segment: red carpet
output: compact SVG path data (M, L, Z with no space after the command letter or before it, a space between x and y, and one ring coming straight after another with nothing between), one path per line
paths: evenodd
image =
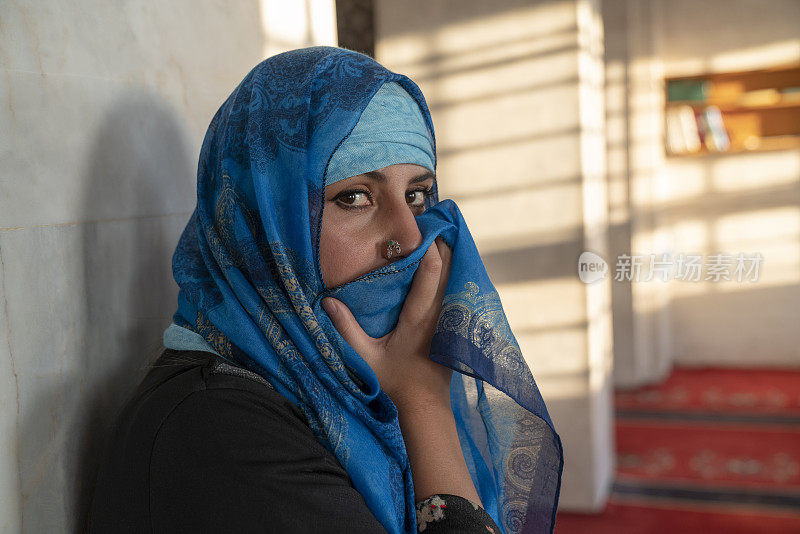
M638 534L683 533L690 534L789 533L800 534L800 370L747 370L677 368L663 384L615 394L617 471L609 502L603 513L595 515L558 512L556 534L591 533Z

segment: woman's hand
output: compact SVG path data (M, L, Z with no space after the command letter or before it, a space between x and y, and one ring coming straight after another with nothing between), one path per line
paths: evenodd
M380 384L398 408L399 421L411 467L416 501L420 501L437 493L459 495L477 504L481 502L469 473L460 444L449 395L452 370L430 360L429 355L431 341L436 327L449 274L452 254L449 248L441 239L437 239L424 255L416 272L395 329L384 337L376 339L367 335L344 304L332 298L323 299L322 304L342 336L366 361L377 375Z
M436 327L449 274L452 252L441 239L437 238L434 246L430 247L424 255L414 276L411 288L405 301L395 330L380 338L373 338L366 334L343 303L330 297L323 299L322 304L341 336L361 355L374 371L382 388L389 396L401 412L433 404L450 408L449 390L452 370L429 360L430 345Z

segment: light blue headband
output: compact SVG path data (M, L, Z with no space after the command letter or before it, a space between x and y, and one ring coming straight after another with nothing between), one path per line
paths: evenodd
M386 82L376 93L370 101L351 133L335 151L328 165L326 180L327 186L340 180L399 163L408 163L420 165L434 172L433 142L418 104L405 89L396 82Z

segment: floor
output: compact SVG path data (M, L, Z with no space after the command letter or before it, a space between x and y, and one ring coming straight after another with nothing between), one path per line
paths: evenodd
M800 370L677 368L664 383L630 391L619 391L615 393L617 472L609 501L603 513L596 515L558 513L555 533L630 534L692 533L713 534L765 533L774 534L800 533Z

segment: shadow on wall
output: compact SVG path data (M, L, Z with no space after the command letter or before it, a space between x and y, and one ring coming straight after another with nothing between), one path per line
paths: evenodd
M146 367L161 351L161 331L169 322L176 303L176 288L171 275L171 259L175 245L169 229L176 224L182 226L187 218L170 216L176 207L168 205L162 193L166 184L196 174L184 155L191 152L190 143L182 129L180 119L163 100L153 95L139 93L125 96L112 108L98 134L95 148L90 158L90 177L83 201L92 205L114 196L120 198L120 206L130 201L143 216L133 224L128 221L84 225L83 245L86 325L84 363L86 370L103 369L103 374L95 377L92 385L87 389L86 414L79 442L75 494L82 524L89 507L97 469L110 428L117 412L146 371ZM175 190L174 183L166 189Z
M176 289L171 281L171 257L175 244L175 228L184 226L189 214L173 214L165 193L181 189L170 183L195 175L185 155L190 153L189 144L178 117L160 97L144 93L123 94L111 108L97 132L88 161L83 213L103 213L101 220L81 223L79 234L83 265L82 279L73 280L82 287L73 294L83 295L83 303L75 303L74 310L84 316L75 323L84 325L84 333L75 333L79 348L61 386L49 389L43 398L38 398L22 426L20 452L32 460L46 458L49 449L60 447L66 458L57 459L62 469L42 469L35 493L43 493L25 504L26 528L56 519L51 504L63 501L66 525L72 532L83 532L98 466L115 416L145 372L146 365L161 347L161 334L175 309ZM38 439L45 421L55 418L54 411L63 411L63 404L72 405L71 419L52 422L61 431L46 441ZM97 207L105 202L111 209L123 208L119 219ZM66 495L53 494L66 490Z

